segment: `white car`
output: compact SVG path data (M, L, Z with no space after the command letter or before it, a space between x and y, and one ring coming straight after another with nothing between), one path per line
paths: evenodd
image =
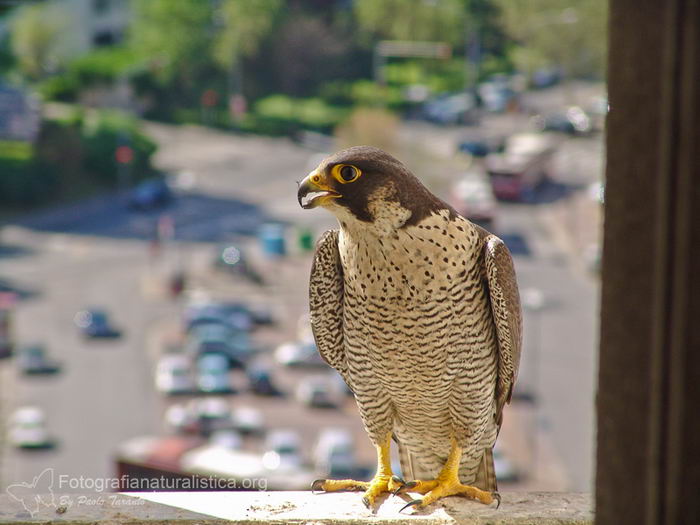
M331 428L325 428L321 433L313 453L313 458L316 470L320 475L335 478L343 478L352 476L356 463L354 442L351 433L345 429Z
M209 438L209 443L218 446L231 450L240 450L243 445L242 437L239 432L229 429L224 429L213 432Z
M453 186L451 191L450 202L459 214L489 230L493 230L497 209L497 203L492 186L487 174L476 171L464 173Z
M243 434L251 434L260 435L265 432L265 427L264 418L260 410L249 406L239 406L241 407L234 408L231 414L232 424L233 428Z
M296 391L296 399L301 403L309 407L332 408L338 407L342 403L343 397L343 393L339 388L338 383L329 375L318 375L304 378L300 381Z
M174 404L165 411L165 422L172 428L180 432L198 434L204 436L209 436L217 430L232 428L233 424L230 403L224 399L212 397L193 399L185 404Z
M197 360L197 386L200 392L205 393L217 393L221 394L233 392L229 370L229 364L227 356L216 353L202 354Z
M155 384L158 391L162 393L171 395L176 394L184 394L193 392L195 387L191 363L189 357L182 355L166 355L160 358L156 367Z
M275 358L278 363L285 366L296 367L317 367L324 368L329 367L320 355L314 343L308 342L291 342L280 345L275 351Z
M9 417L8 441L13 445L20 448L34 449L41 448L49 448L53 446L54 442L49 433L46 427L46 418L44 412L38 407L27 406L18 409Z
M301 436L294 430L287 429L285 430L276 430L269 433L265 443L265 452L262 459L263 465L269 470L297 470L302 467L301 446Z

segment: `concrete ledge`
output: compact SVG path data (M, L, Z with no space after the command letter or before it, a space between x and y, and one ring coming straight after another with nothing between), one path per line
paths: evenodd
M145 524L206 525L232 522L251 525L272 524L310 524L356 525L368 523L394 524L411 523L417 524L502 525L529 524L550 525L557 524L593 524L592 501L590 494L519 492L504 492L500 509L486 507L476 502L452 496L422 512L405 511L399 515L399 509L406 503L401 497L387 497L374 515L363 506L360 495L356 493L320 494L316 495L306 492L173 492L168 493L111 493L24 495L20 501L7 494L0 495L0 524L28 524L33 523L56 524Z

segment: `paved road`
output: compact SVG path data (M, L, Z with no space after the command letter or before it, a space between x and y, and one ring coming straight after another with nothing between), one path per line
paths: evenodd
M44 341L67 370L57 378L20 378L2 362L2 397L12 406L34 403L46 409L60 445L56 450L30 454L6 450L0 468L0 485L30 479L49 465L61 473L75 476L104 477L112 474L110 459L117 445L126 438L162 431L161 415L167 403L152 390L153 354L147 349L153 333L176 321L181 306L156 292L152 277L178 260L189 268L195 286L220 296L241 295L259 303L272 304L281 322L280 330L264 334L264 342L270 345L293 337L298 315L304 308L308 256L296 255L282 266L260 259L260 269L272 277L268 288L261 290L239 285L209 270L215 242L250 234L254 222L267 217L309 225L320 232L334 223L321 209L309 213L297 207L294 182L309 170L311 152L285 140L232 136L195 127L174 128L153 124L148 129L162 145L156 161L166 170L191 172L196 184L171 212L175 218L177 238L181 241L179 255L165 254L166 262L154 265L146 248L155 228L156 214L129 214L114 199L76 210L32 217L3 231L4 254L0 259L0 275L13 277L21 286L38 291L36 298L22 302L16 317L17 336L21 342ZM553 242L548 216L538 207L514 205L503 207L498 231L513 246L519 246L516 262L521 288L542 290L548 306L539 313L526 312L526 342L521 383L541 400L536 417L565 468L565 475L553 486L545 480L535 487L587 490L591 487L595 358L596 282L568 263L567 254ZM268 419L284 425L304 419L307 430L331 422L346 425L357 434L362 459L372 460L352 405L334 416L268 401ZM114 315L115 322L125 328L125 338L111 342L84 342L71 324L75 311L89 305L106 306ZM596 178L593 152L600 151L600 140L565 143L561 174L563 181L577 185ZM403 135L421 141L427 136L442 147L465 130L440 130L416 124ZM444 178L434 182L439 192L449 181Z

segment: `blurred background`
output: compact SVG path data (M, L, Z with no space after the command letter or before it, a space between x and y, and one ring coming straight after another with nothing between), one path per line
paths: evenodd
M215 477L234 481L238 489L306 489L316 477L371 477L376 459L351 397L339 376L319 359L310 333L306 294L314 240L335 222L324 210L302 211L296 201L296 185L326 154L354 144L370 144L389 150L461 214L502 236L514 255L526 318L520 379L496 448L496 469L502 489L591 491L593 470L598 276L604 181L606 2L602 0L135 0L0 0L0 488L34 480L36 492L84 492L98 485L76 480L120 479L118 488L134 490L124 479Z

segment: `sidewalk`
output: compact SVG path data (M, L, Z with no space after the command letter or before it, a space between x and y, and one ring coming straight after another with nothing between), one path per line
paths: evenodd
M542 222L547 229L555 243L566 253L574 267L583 274L595 275L599 269L602 246L602 242L604 211L603 205L591 197L588 191L584 190L573 194L569 197L542 208L540 214Z

